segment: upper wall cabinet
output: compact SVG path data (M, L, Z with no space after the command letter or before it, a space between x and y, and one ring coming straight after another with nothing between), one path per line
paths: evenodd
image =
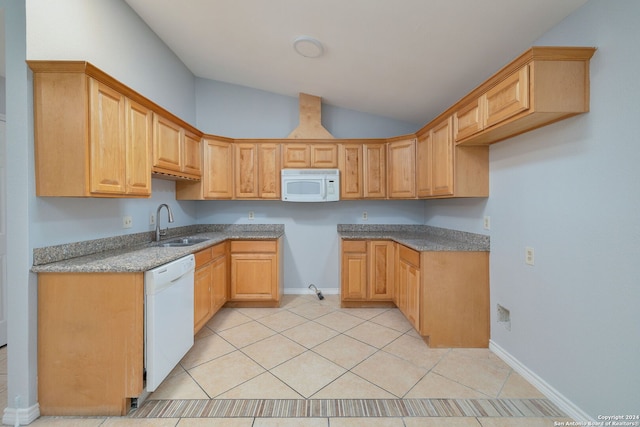
M202 174L200 140L199 136L187 130L179 124L159 114L154 113L153 162L153 172L157 174L162 174L171 177L189 179L200 179Z
M388 147L388 194L389 198L416 198L416 176L415 172L416 166L416 139L414 135L401 137L390 140Z
M152 129L152 114L148 107L125 95L115 87L95 78L85 71L92 70L88 63L80 62L53 63L49 62L28 62L34 73L34 116L36 196L94 197L149 197L151 193L151 167L150 160Z
M361 142L347 142L339 145L339 166L341 178L341 199L386 199L386 173L387 163L386 159L387 143L372 140Z
M234 189L233 180L234 174L234 145L232 139L220 137L207 136L203 140L201 152L204 166L202 179L199 181L176 181L176 199L183 200L233 199Z
M200 133L163 109L88 63L81 61L27 61L34 74L34 120L36 196L89 197L149 197L151 192L152 158L154 138L154 116L159 113L180 124L183 134L198 142L198 158L188 155L190 149L183 146L182 161L200 168L199 147ZM194 169L186 169L191 179L198 175Z
M542 47L533 47L501 70L447 111L442 116L453 115L454 123L454 139L457 144L466 145L484 145L494 143L568 117L589 111L589 61L596 48Z
M297 143L282 142L282 164L283 168L338 168L338 146L335 142L319 143Z

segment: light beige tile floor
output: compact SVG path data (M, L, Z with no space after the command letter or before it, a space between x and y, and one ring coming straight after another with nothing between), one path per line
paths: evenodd
M475 399L537 399L545 397L488 349L430 349L417 334L397 308L341 309L338 296L327 295L321 302L315 295L285 295L279 309L242 309L222 308L197 336L195 345L149 399L424 399L428 398ZM341 418L181 418L145 419L121 417L68 418L42 417L32 425L73 426L202 426L245 427L308 426L312 427L397 426L491 427L512 426L534 427L553 426L555 421L565 421L569 419L529 418L432 417ZM0 380L6 382L6 347L0 354ZM0 384L0 395L6 403L6 385Z

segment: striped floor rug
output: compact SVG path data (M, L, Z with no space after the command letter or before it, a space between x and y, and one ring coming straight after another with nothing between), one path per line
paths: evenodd
M145 402L129 416L136 418L224 418L247 417L276 418L326 417L562 417L567 416L547 399L298 399L282 400L276 399L216 400L188 400L150 400Z

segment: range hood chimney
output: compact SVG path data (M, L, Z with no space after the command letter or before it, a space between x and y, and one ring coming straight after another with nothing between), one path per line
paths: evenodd
M287 138L298 139L323 139L334 138L333 135L322 126L321 119L321 97L319 97L303 93L299 93L299 126L289 134Z

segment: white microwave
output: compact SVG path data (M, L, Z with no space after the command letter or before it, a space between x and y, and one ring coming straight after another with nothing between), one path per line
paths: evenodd
M321 202L338 201L340 192L339 169L281 169L281 200L291 202Z

